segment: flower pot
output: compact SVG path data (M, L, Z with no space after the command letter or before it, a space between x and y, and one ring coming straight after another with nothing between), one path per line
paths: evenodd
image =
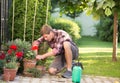
M36 68L41 71L45 71L46 70L45 66L43 66L37 65Z
M9 80L12 81L13 81L16 76L17 70L19 69L15 68L17 69L10 69L4 68L4 75L7 75L9 72L10 77Z
M24 72L24 75L28 77L33 77L33 74L32 73Z
M1 75L3 76L3 80L8 82L10 79L10 74L8 73Z
M24 68L24 72L25 72L29 69L31 68L35 68L36 64L36 60L29 60L25 59L23 60L24 62L24 66L23 64Z
M45 74L46 68L45 66L37 65L36 68L41 71L42 74Z

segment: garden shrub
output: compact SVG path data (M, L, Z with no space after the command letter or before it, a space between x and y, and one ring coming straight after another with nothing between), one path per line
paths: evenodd
M25 9L26 5L26 0L15 0L15 9L14 14L15 12L14 18L15 16L14 21L14 39L18 38L23 39L24 29L25 16L25 12L26 8ZM35 32L34 30L35 35L34 36L36 40L39 36L40 28L45 22L46 15L46 11L47 5L46 7L47 3L47 0L38 0L36 12L35 27ZM26 23L26 39L27 41L31 41L32 37L32 32L33 24L35 9L35 5L36 1L35 3L36 0L28 0L27 7ZM9 28L9 38L11 38L12 24L12 18L13 14L12 5L11 5L9 13L9 20L8 24Z
M112 42L113 40L113 26L114 28L113 22L114 24L113 19L115 18L111 17L107 17L105 18L101 18L100 23L96 25L97 31L97 37L100 37L98 38L104 41L107 41ZM118 22L118 40L120 43L120 19Z
M65 30L65 31L69 33L73 40L74 41L77 43L77 40L80 39L81 35L80 34L80 29L79 25L75 22L74 21L62 18L58 18L54 19L52 18L49 20L49 24L53 27L52 28Z

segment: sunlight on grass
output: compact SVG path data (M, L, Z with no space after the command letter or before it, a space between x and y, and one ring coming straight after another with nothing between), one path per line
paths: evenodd
M79 47L79 53L87 53L100 52L112 52L113 50L113 48L100 48L96 47L98 48L94 47L84 47L86 48L81 47L83 48ZM117 49L117 52L120 53L120 49Z
M84 67L83 74L91 75L100 76L107 76L110 77L108 76L113 77L120 77L120 74L117 72L120 72L120 56L117 57L118 61L116 62L112 62L112 53L110 52L100 52L96 51L98 52L86 53L80 53L80 54L79 58L81 62L82 62ZM120 54L120 53L118 54L119 56Z
M117 62L113 62L112 59L113 48L113 44L112 42L108 42L102 41L95 37L82 37L80 41L78 42L80 42L79 49L79 59L81 63L82 61L84 69L83 72L83 74L89 75L100 76L116 77L120 78L120 72L119 74L120 70L120 43L118 43L117 56Z

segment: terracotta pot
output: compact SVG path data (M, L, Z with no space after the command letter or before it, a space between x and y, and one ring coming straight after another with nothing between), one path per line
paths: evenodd
M35 68L36 64L36 60L29 60L25 59L23 60L24 62L24 71L25 73L28 69L32 68Z
M40 69L41 74L44 75L46 70L46 67L45 66L37 65L36 67L39 71Z
M4 68L4 75L7 75L9 72L10 77L9 80L12 81L15 79L17 72L18 69L17 68L15 69L10 69Z
M45 71L46 70L45 66L43 66L37 65L36 68L41 71Z
M24 72L24 75L28 77L32 77L34 75L32 73Z
M3 77L4 82L5 81L9 81L10 79L10 74L8 73L2 75Z

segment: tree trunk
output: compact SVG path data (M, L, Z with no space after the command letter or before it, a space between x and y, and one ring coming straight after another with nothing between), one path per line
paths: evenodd
M114 12L114 24L113 37L113 50L112 61L117 61L117 50L118 38L118 13L116 12Z

